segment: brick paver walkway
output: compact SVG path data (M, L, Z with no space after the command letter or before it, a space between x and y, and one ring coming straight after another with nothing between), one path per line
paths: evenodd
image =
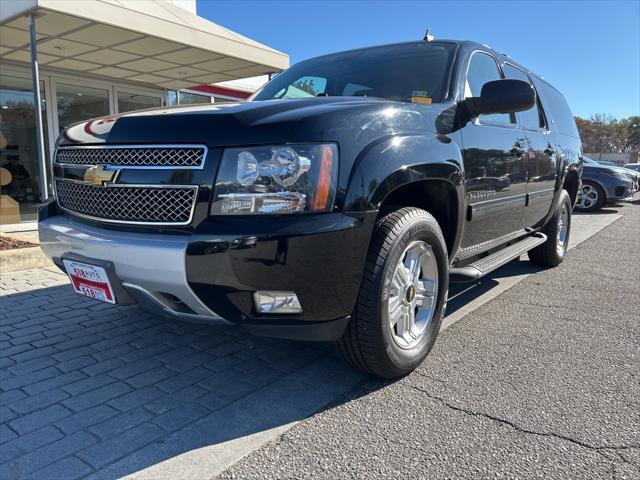
M152 315L135 306L117 307L83 298L73 293L65 276L54 268L2 273L0 284L0 479L34 478L52 480L89 476L104 477L106 468L154 443L162 443L167 437L226 406L329 354L321 347L249 336L242 329L205 326L177 322Z

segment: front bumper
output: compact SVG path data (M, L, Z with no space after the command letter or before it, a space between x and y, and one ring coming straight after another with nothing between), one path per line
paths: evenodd
M635 190L633 182L630 180L617 179L608 183L604 186L606 191L606 195L607 201L616 201L623 200L633 195L636 190Z
M64 214L54 214L39 221L41 249L61 267L61 257L72 256L111 262L116 280L127 294L143 306L166 316L198 321L236 323L257 334L303 340L336 340L341 336L355 306L370 235L375 219L375 211L358 217L339 214L307 215L294 218L246 219L220 219L203 222L193 234L175 234L133 231L109 228ZM257 290L283 290L297 292L304 313L298 315L260 315L253 308L253 293Z
M62 257L71 255L85 258L88 262L92 259L112 262L117 279L127 293L138 302L152 309L158 308L160 313L178 317L211 321L222 321L221 317L215 313L197 298L187 283L184 256L189 240L189 235L163 235L112 230L94 226L66 215L57 215L38 222L41 249L62 269Z

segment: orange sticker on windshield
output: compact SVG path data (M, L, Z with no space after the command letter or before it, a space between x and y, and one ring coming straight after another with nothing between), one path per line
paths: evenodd
M414 96L412 96L411 99L412 102L415 103L431 104L432 103L432 99L428 97Z

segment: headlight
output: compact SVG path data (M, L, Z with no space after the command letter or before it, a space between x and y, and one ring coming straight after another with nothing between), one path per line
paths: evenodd
M330 211L334 202L337 179L338 153L336 144L294 144L288 145L225 149L216 181L211 209L211 215L308 213Z

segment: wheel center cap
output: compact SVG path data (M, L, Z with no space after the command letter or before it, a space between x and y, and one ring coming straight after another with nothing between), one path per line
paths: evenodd
M406 289L405 297L407 303L411 303L415 297L415 288L413 285L409 285Z

